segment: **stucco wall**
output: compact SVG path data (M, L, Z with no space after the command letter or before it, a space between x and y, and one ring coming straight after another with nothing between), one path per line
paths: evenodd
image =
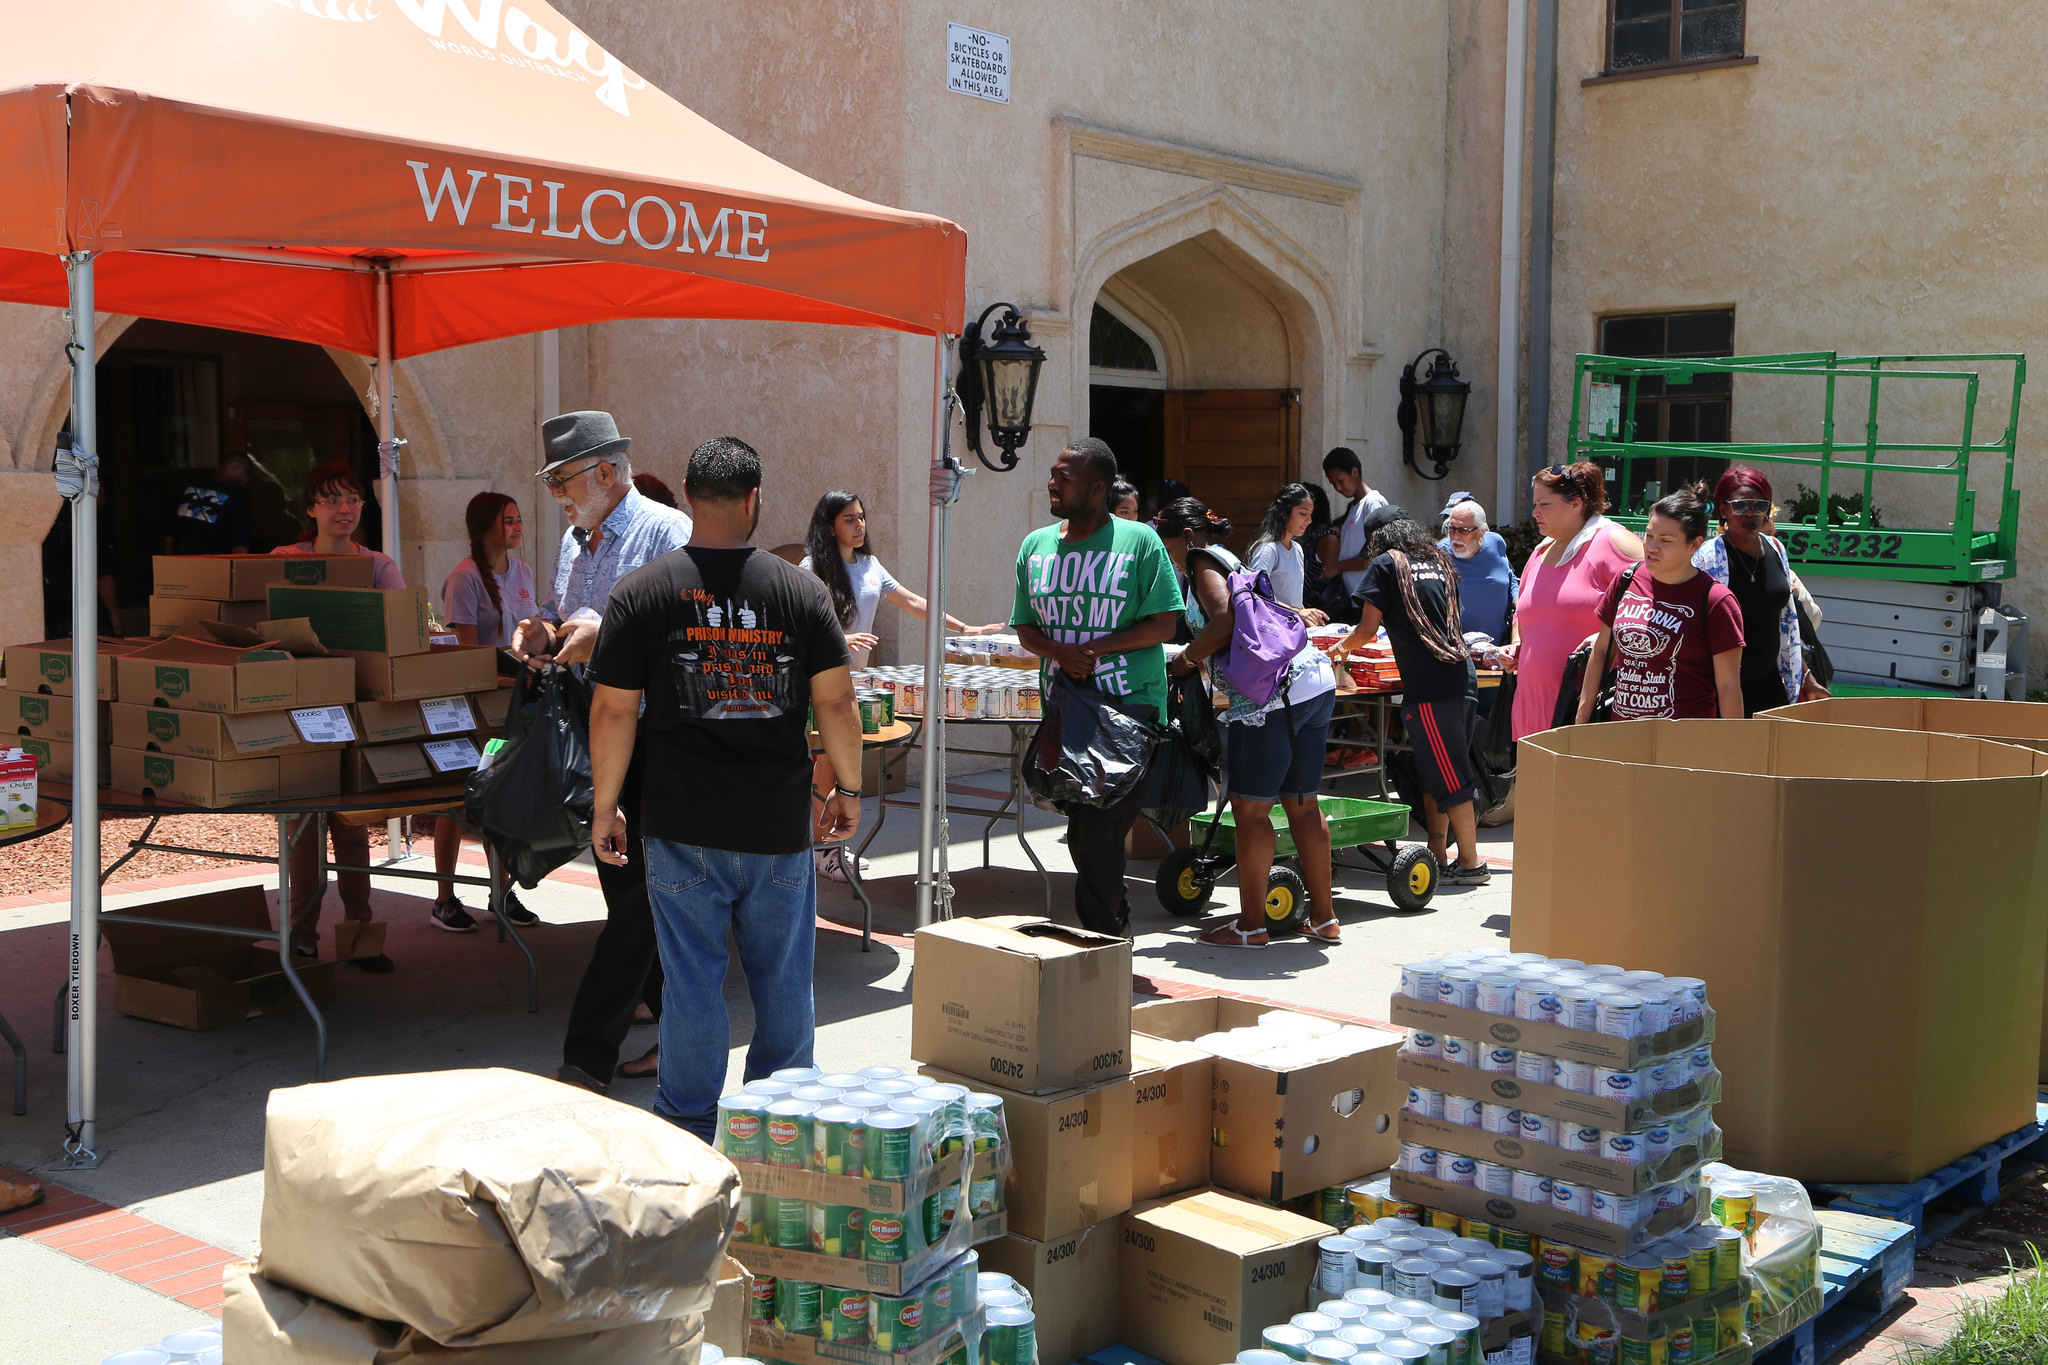
M1836 349L1843 354L2038 351L2048 334L2048 201L2039 184L2043 133L2024 112L2048 54L2048 28L1995 6L1945 5L1938 25L1903 0L1861 4L1848 28L1835 6L1750 5L1747 44L1755 65L1582 87L1602 61L1601 6L1561 6L1556 270L1551 451L1562 451L1574 353L1594 349L1601 314L1733 305L1737 354ZM2048 398L2036 385L2022 405L2017 483L2023 494L2019 572L2005 590L2031 617L2048 610L2041 585L2048 562L2039 443L2048 432ZM1737 440L1797 439L1818 431L1823 403L1812 385L1771 396L1759 380L1738 388L1733 413ZM1955 429L1953 401L1901 392L1882 415L1885 435ZM1900 478L1877 497L1897 516L1946 517ZM2003 427L2004 404L1987 389L1980 440ZM1837 422L1861 437L1861 391L1842 403ZM2048 661L2048 633L2036 632L2028 671L2037 684Z

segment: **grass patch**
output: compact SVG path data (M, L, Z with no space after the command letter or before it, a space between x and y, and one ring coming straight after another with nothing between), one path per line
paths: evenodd
M1943 1345L1912 1356L1912 1365L2044 1365L2048 1360L2048 1279L2040 1250L2032 1247L2032 1268L2013 1267L2004 1294L1972 1303L1958 1313L1955 1334Z

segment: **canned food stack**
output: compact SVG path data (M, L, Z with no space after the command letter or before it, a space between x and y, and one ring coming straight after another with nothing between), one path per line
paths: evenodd
M1702 1172L1708 1187L1708 1226L1742 1248L1745 1272L1753 1278L1748 1317L1752 1338L1765 1341L1778 1339L1819 1311L1825 1287L1819 1278L1820 1230L1804 1185L1790 1179L1736 1170L1720 1163L1710 1163Z
M1629 1255L1691 1225L1698 1207L1700 1165L1720 1153L1720 1134L1711 1119L1722 1081L1712 1059L1713 1018L1703 981L1529 954L1470 952L1405 965L1391 1018L1410 1029L1396 1072L1411 1090L1399 1123L1403 1148L1392 1186L1403 1197L1599 1252Z
M824 1284L897 1290L916 1284L975 1244L1003 1234L1003 1181L1011 1163L1002 1103L996 1097L906 1074L899 1068L878 1065L857 1073L824 1073L815 1067L780 1071L719 1100L717 1147L740 1171L743 1192L732 1253L765 1282L785 1278Z
M951 720L1038 720L1042 711L1042 694L1036 674L1012 668L984 665L948 664L943 671L938 698L940 713ZM921 665L895 665L866 668L852 675L856 690L877 690L890 694L894 716L921 717L932 713L927 708L925 671Z
M978 636L949 637L946 642L946 649L949 655L958 655L964 658L981 658L1010 659L1035 662L1035 657L1021 642L1017 635L1009 632Z
M979 1259L971 1250L944 1263L919 1284L896 1294L793 1277L756 1279L750 1312L749 1345L764 1361L803 1365L826 1359L860 1365L979 1365L987 1306L981 1302ZM1014 1342L1017 1326L1006 1316L1006 1341ZM996 1307L1008 1308L1016 1293L999 1298ZM1033 1365L1028 1355L1021 1361L1004 1360L1004 1365Z

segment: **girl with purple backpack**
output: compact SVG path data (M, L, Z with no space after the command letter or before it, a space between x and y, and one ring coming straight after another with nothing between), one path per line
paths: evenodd
M1235 922L1203 932L1198 941L1214 946L1251 949L1267 947L1265 901L1276 840L1270 811L1277 802L1285 811L1311 904L1307 936L1330 944L1341 940L1333 899L1329 833L1318 799L1337 681L1329 662L1307 639L1288 609L1275 603L1264 574L1253 574L1222 544L1231 524L1190 496L1163 507L1154 524L1169 555L1188 577L1186 614L1195 638L1169 666L1169 673L1185 678L1209 662L1212 685L1224 700L1225 772L1233 812L1241 910ZM1296 650L1271 653L1275 640L1298 641Z

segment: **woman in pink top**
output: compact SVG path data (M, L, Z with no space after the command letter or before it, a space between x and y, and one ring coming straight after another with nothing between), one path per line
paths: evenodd
M305 510L314 527L307 539L271 550L275 555L359 555L372 557L376 564L372 585L377 589L401 589L406 586L397 564L386 554L371 549L353 540L365 507L366 490L353 472L343 463L320 464L308 473L305 489Z
M1579 645L1604 628L1598 613L1609 588L1629 565L1645 558L1640 538L1605 518L1604 476L1598 465L1583 461L1570 466L1552 465L1532 479L1532 516L1544 537L1523 568L1510 645L1503 652L1504 662L1518 673L1511 728L1516 739L1551 728L1567 659Z

